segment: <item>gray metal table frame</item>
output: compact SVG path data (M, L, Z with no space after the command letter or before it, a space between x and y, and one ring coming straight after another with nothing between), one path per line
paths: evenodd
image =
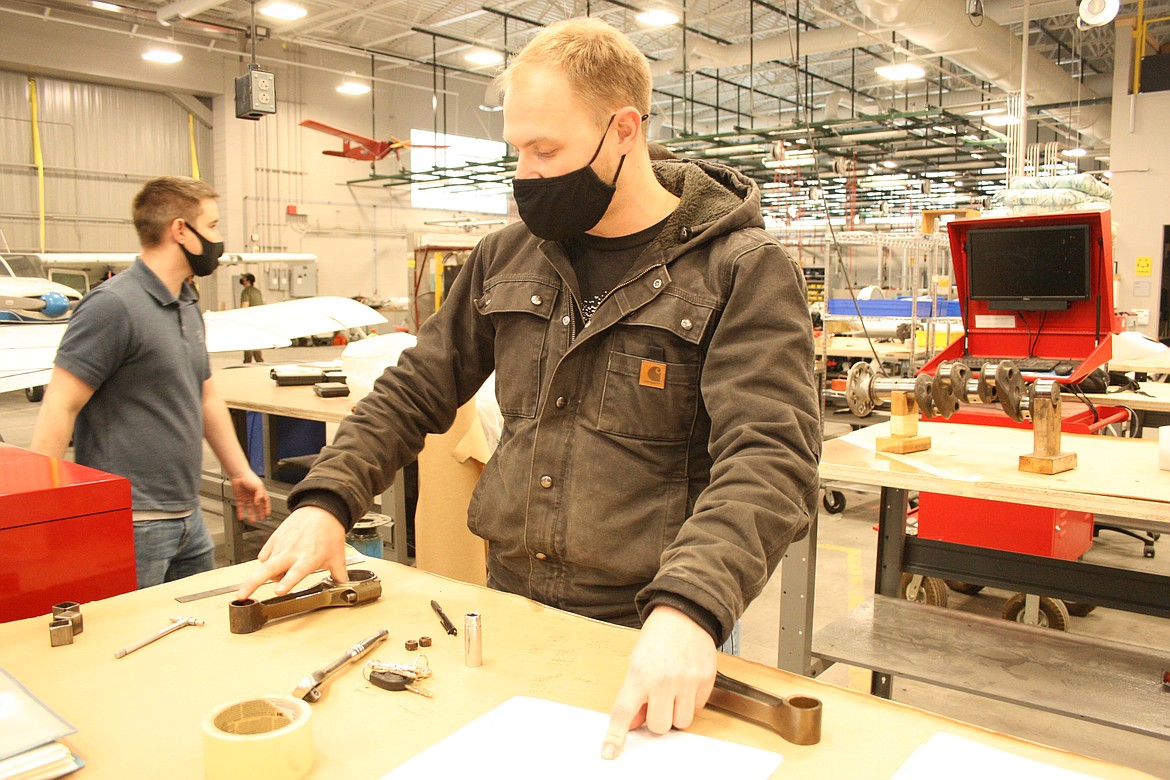
M905 531L911 488L882 485L879 512L879 534L876 558L875 594L898 597L903 571L1016 590L1170 618L1170 577L1073 561L1065 561L908 537ZM777 667L815 678L829 666L813 655L813 613L815 589L817 522L815 518L805 539L790 545L781 566L781 613ZM1136 528L1170 533L1170 520L1134 518L1125 524ZM875 672L871 689L876 694L889 697L891 677Z

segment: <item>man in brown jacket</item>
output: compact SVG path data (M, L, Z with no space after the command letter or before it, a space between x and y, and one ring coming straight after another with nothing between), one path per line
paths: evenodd
M519 154L513 189L521 220L482 239L440 310L420 329L418 345L384 373L289 500L294 510L259 554L263 564L237 594L241 599L270 578L282 594L323 564L336 578L345 575L342 547L345 532L431 432L443 431L492 370L505 423L498 449L485 468L469 507L469 528L489 541L489 585L590 617L642 628L601 752L608 758L620 753L627 731L644 723L656 733L689 726L714 686L716 647L764 586L788 544L806 533L818 494L819 410L813 379L813 341L800 270L763 229L758 185L728 168L685 160L650 163L644 128L650 108L651 78L647 61L623 35L598 20L576 19L550 26L533 38L502 75L505 138Z

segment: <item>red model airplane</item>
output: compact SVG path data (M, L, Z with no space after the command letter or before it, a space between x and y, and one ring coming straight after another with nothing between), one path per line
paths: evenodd
M391 136L389 142L373 139L343 130L312 120L303 120L299 125L343 139L343 147L341 151L325 150L323 154L365 161L375 161L383 159L391 152L401 162L401 150L413 148L447 148L447 145L431 145L413 144L409 141L404 141Z

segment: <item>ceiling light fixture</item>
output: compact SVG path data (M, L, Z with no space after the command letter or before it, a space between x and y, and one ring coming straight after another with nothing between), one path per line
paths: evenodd
M966 112L967 116L979 117L1006 113L1006 109L1002 107L995 107L991 108L981 108Z
M295 21L304 18L307 14L307 10L301 6L291 2L286 2L283 0L274 0L261 6L257 9L260 14L266 16L284 21Z
M671 11L660 8L656 8L647 10L637 14L635 18L641 23L653 27L662 27L677 24L679 21L679 17Z
M890 63L878 66L874 69L877 74L891 81L906 81L921 78L925 76L925 70L917 64L908 62Z
M371 90L370 84L357 78L356 74L351 72L346 75L341 83L335 88L338 93L350 95L361 95L368 94Z
M488 50L479 49L469 52L464 55L465 60L480 65L493 65L501 63L504 59L503 55L498 52Z
M147 61L165 64L172 64L180 62L183 58L181 54L174 50L160 49L154 48L142 54L142 58Z
M121 7L115 4L107 2L103 2L100 0L94 0L89 4L94 8L105 11L116 12L121 11Z
M1114 20L1120 10L1120 0L1081 0L1078 9L1078 26L1084 25L1089 26L1102 26Z
M1082 157L1087 154L1087 150L1081 146L1060 151L1062 155L1068 157Z
M892 169L897 167L897 163L892 160L885 160L880 164L885 168Z
M1000 127L1019 124L1023 121L1020 117L1012 114L1004 113L1002 114L995 114L983 117L983 121L987 124L996 127Z

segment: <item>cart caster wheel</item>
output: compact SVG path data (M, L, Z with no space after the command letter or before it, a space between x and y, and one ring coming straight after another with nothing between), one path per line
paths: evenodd
M1040 597L1039 610L1039 626L1059 630L1067 630L1071 619L1069 611L1065 604L1062 600L1049 597ZM1020 593L1014 595L1006 602L1002 614L1005 619L1023 623L1024 621L1026 594Z
M37 386L33 387L25 388L25 394L28 401L34 403L39 402L43 399L45 391L45 386Z
M845 509L847 504L846 499L842 492L833 490L825 491L822 501L822 505L827 512L831 514L837 514L842 513Z
M1096 605L1088 604L1077 602L1066 601L1065 604L1068 611L1071 616L1080 617L1084 617L1091 613L1096 607Z
M1152 544L1144 545L1143 556L1146 558L1154 558L1156 553L1154 546Z
M933 577L923 577L916 598L912 598L909 593L913 575L904 572L901 579L900 594L904 599L939 607L946 607L948 600L947 590L943 580Z
M962 594L971 595L977 594L983 590L985 586L954 580L944 580L949 589Z

